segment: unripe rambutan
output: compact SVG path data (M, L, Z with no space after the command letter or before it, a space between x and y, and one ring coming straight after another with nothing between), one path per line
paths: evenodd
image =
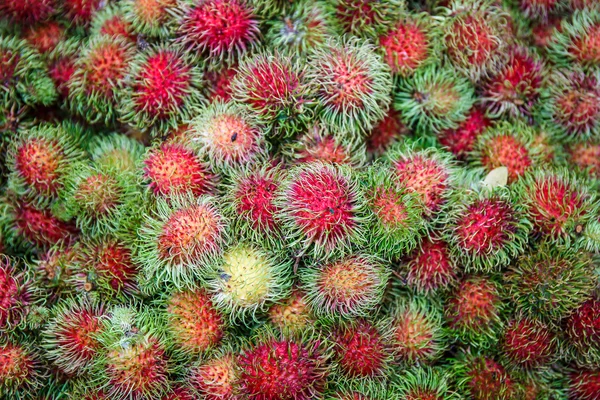
M19 326L27 316L30 308L34 301L34 294L30 279L25 272L18 270L15 265L16 261L0 253L0 329L3 331L11 331Z
M501 349L502 349L504 358L509 365L526 369L531 369L542 368L549 365L556 358L557 346L557 339L554 333L545 325L537 320L528 318L518 317L508 322L503 334Z
M572 346L572 355L579 364L596 365L600 364L600 301L596 298L590 298L573 311L571 315L566 319L565 328L569 345Z
M406 125L401 122L399 114L392 108L388 110L388 111L385 117L377 124L373 128L366 138L366 151L374 158L384 154L387 150L404 137L409 135L410 131Z
M223 255L213 266L208 283L214 293L214 301L217 307L229 314L231 319L255 319L257 313L265 311L268 304L281 299L288 295L291 284L292 258L250 243L241 243L228 248Z
M535 106L541 93L544 73L542 62L532 53L521 47L515 47L510 50L509 57L505 65L500 68L497 73L485 80L483 84L483 94L482 102L492 116L508 115L516 117L523 116L530 116L532 110Z
M68 20L77 25L88 25L97 11L101 9L105 4L103 0L62 0L62 11L64 15Z
M82 50L81 54L76 63L75 70L69 82L69 98L72 111L83 116L88 122L93 123L103 122L109 124L115 121L118 115L117 107L120 102L128 73L128 69L135 53L133 45L125 39L117 37L97 36L90 40Z
M14 399L18 400L23 399L35 398L41 385L44 374L38 357L34 350L23 344L10 341L4 341L0 343L0 397L8 399Z
M425 228L425 221L423 217L423 208L420 202L419 195L409 190L398 182L394 172L382 164L375 164L366 171L363 181L365 195L369 208L372 212L369 231L369 244L374 253L388 259L397 259L413 249L417 244L420 236Z
M383 400L396 397L397 395L393 389L389 390L385 382L381 382L381 380L364 378L360 379L348 378L344 378L334 375L331 380L332 386L325 395L324 400Z
M56 0L0 0L0 15L13 23L17 24L28 25L46 20L56 11Z
M369 320L361 318L354 321L343 322L333 327L331 339L333 346L333 357L336 363L336 367L340 373L350 378L370 378L385 377L393 359L389 328L386 323L375 323Z
M592 180L600 180L600 141L585 141L587 142L573 144L567 148L567 157L571 164L587 174Z
M331 257L346 253L352 248L365 240L364 216L366 212L366 203L352 170L346 166L314 162L297 166L289 172L288 176L277 199L277 204L281 211L279 216L282 221L288 243L303 253L309 251L314 257Z
M407 76L411 75L418 69L435 62L436 58L440 58L440 32L436 25L435 21L428 13L421 13L419 14L411 14L401 17L399 21L383 35L379 37L379 43L383 51L384 56L384 60L389 66L393 73L402 76Z
M231 83L232 97L235 101L246 104L258 117L265 126L273 129L272 136L290 136L302 129L305 124L314 117L311 108L310 95L311 87L306 72L306 68L289 56L284 56L278 53L261 52L240 62L237 73Z
M145 275L145 285L154 288L160 287L163 283L170 283L178 287L193 285L195 278L199 278L204 267L222 252L222 245L226 238L225 228L226 222L218 209L214 206L214 199L206 196L196 197L189 193L185 195L172 196L168 201L161 198L157 199L156 208L152 213L144 215L144 223L138 231L137 251L134 259L139 262Z
M178 291L167 296L164 301L165 312L168 319L167 328L169 333L173 340L173 347L176 352L180 351L186 354L200 354L220 344L226 328L222 315L212 304L212 297L203 289L199 288L191 290Z
M443 326L443 316L440 309L428 299L421 297L414 297L410 299L399 299L393 308L391 325L392 333L392 346L395 359L404 365L418 365L430 363L439 358L446 347L446 337Z
M325 263L317 263L301 272L300 277L303 284L303 288L306 292L306 298L313 312L317 315L336 317L340 316L347 319L358 316L366 316L382 299L384 290L387 284L390 272L386 267L373 257L365 255L356 254Z
M392 81L389 69L375 51L375 47L367 42L362 42L356 38L347 38L338 41L331 39L322 47L314 50L309 59L308 80L312 82L316 95L315 99L320 108L320 120L333 131L339 131L353 141L366 134L373 128L374 124L383 119L391 101L390 93L392 86Z
M578 370L572 373L570 377L569 388L569 398L575 400L596 400L600 399L600 370L595 370L585 369L583 370Z
M121 6L124 18L132 27L135 32L146 37L155 38L155 37L162 38L171 37L175 28L175 19L172 15L177 4L177 0L126 0L121 2Z
M490 342L495 343L497 330L501 325L500 313L502 304L498 286L492 279L484 276L468 276L463 279L446 300L445 313L450 336L455 340L472 345L484 345Z
M392 25L396 17L405 11L405 0L393 0L385 2L376 2L369 0L335 0L333 4L336 10L336 16L340 24L344 31L352 35L367 37L376 37Z
M576 10L571 17L564 19L560 30L555 30L548 46L548 56L552 62L562 67L568 67L573 64L578 64L584 67L594 68L600 66L600 11L594 11L590 9Z
M517 393L517 389L515 380L504 368L504 367L491 357L484 354L471 353L469 349L458 354L453 363L452 370L455 374L459 389L459 393L466 397L476 400L509 400L514 399Z
M464 161L469 153L473 150L475 144L478 138L487 128L491 126L491 122L480 107L474 106L468 113L464 121L460 122L456 128L443 130L438 134L437 138L441 145L451 152L458 159Z
M473 87L467 79L457 75L453 70L432 65L419 70L412 76L399 79L395 89L394 108L399 111L402 121L418 133L424 135L436 134L444 130L457 128L459 123L465 119L475 100Z
M325 368L326 355L323 351L321 342L319 338L310 336L300 339L280 335L266 334L256 340L241 353L237 360L239 375L239 390L243 396L265 400L306 400L319 397L327 372Z
M221 351L215 356L203 362L199 362L193 366L188 373L187 379L191 387L206 400L235 400L239 399L237 391L238 379L238 375L236 358L232 351Z
M57 22L53 21L49 21L47 22L29 27L24 34L24 37L29 43L33 47L42 54L46 54L53 50L60 41L64 39L65 33L65 28Z
M136 140L121 134L114 133L106 136L97 136L93 138L88 150L95 165L101 168L115 169L124 173L136 172L138 162L144 154L144 148L143 144Z
M143 131L149 131L152 136L163 136L171 129L176 129L180 123L193 117L205 101L201 91L203 85L201 73L195 64L195 60L178 47L162 45L156 45L140 53L133 59L129 73L130 81L123 93L123 98L121 102L121 119Z
M101 329L100 319L104 316L106 311L103 304L88 301L81 298L77 300L66 300L56 305L52 310L53 316L48 325L44 330L41 343L45 348L45 354L61 372L71 375L81 375L89 371L101 351L100 344L94 337Z
M197 0L185 6L180 11L181 16L178 21L178 40L190 51L204 54L208 60L214 64L233 62L252 50L260 38L259 22L253 11L252 7L244 0Z
M269 308L268 313L270 323L282 331L299 332L314 324L315 319L309 308L305 292L295 288L287 298L280 300Z
M133 43L138 42L131 23L126 18L123 11L123 3L117 4L112 3L106 6L100 11L95 14L92 20L90 31L91 35L103 35L111 37L120 37Z
M255 158L265 152L266 148L264 141L264 128L257 123L255 118L242 106L232 102L223 103L216 102L199 112L191 122L191 131L189 135L190 140L198 145L200 154L205 154L212 166L223 168L238 167L253 162Z
M385 156L401 184L406 187L408 191L418 194L424 206L427 216L437 213L446 202L454 183L454 176L457 172L452 159L450 155L435 148L420 149L413 145L401 144L389 150Z
M414 367L403 372L399 377L392 385L392 392L399 394L401 399L410 400L446 400L457 399L458 395L451 390L450 385L450 374L443 369L426 366L424 367Z
M523 253L525 249L532 226L527 216L526 208L516 201L515 197L507 187L488 188L464 187L455 190L449 203L449 208L445 216L445 226L443 237L451 246L453 256L460 260L467 271L482 271L487 272L499 270L510 263L511 259Z
M81 41L77 38L69 38L57 44L55 48L47 55L48 73L49 76L54 83L59 96L63 99L68 98L69 92L69 83L75 71L75 66L81 47Z
M165 142L149 149L144 158L143 180L157 197L165 198L179 193L190 192L196 196L211 193L213 186L214 176L209 166L202 161L192 146L176 141L172 143Z
M508 25L509 16L499 4L493 0L452 0L447 8L441 10L442 14L441 26L443 30L445 43L449 60L456 69L468 76L471 80L476 81L484 77L497 72L506 60L507 54L506 50L510 40Z

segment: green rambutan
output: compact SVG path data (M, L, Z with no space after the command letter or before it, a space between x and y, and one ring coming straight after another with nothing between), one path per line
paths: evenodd
M600 369L582 369L571 373L569 385L569 398L575 400L598 400L600 391Z
M473 87L467 79L457 75L454 70L433 65L416 71L412 76L399 79L395 90L394 107L400 114L401 119L416 132L425 135L432 135L448 129L457 129L460 123L465 119L475 100Z
M359 316L367 316L372 309L381 302L391 272L379 260L369 255L355 254L324 263L318 262L303 270L300 275L303 289L306 293L306 299L311 309L316 315L333 317L340 316L347 319Z
M548 56L551 61L557 65L563 67L568 67L574 63L587 68L595 68L600 66L600 11L596 11L589 9L576 10L570 18L565 18L562 23L561 29L556 29L553 34L548 47Z
M204 55L209 62L214 64L225 63L231 63L253 50L260 37L259 21L249 3L244 0L194 0L180 8L177 33L179 37L178 41L187 49Z
M504 277L506 294L515 305L516 311L528 316L542 319L558 325L563 318L567 317L578 307L590 298L591 294L597 283L597 279L594 275L593 266L589 255L572 249L562 249L553 244L545 242L529 255L522 256L509 270Z
M395 381L392 385L392 391L400 396L399 398L407 400L450 400L459 398L451 389L450 382L451 375L447 372L440 368L434 368L427 366L423 367L414 367L403 372Z
M35 276L36 286L45 289L45 294L51 303L57 299L67 297L73 293L73 289L69 279L74 272L75 263L78 256L79 247L77 243L66 245L59 242L41 254L29 264L29 269L35 271Z
M485 354L473 353L468 349L459 353L453 361L452 370L454 374L460 394L468 398L476 400L509 400L514 399L517 393L517 386L515 380L505 368L493 358Z
M394 172L382 164L375 164L366 171L363 179L365 196L370 210L372 210L371 223L369 229L369 243L374 253L388 259L397 259L416 247L421 235L425 229L425 221L423 217L423 208L420 201L419 195L409 190L398 182Z
M522 317L518 317L508 321L503 334L501 348L503 357L508 365L525 369L537 369L549 366L557 357L557 336L547 326L538 320Z
M177 5L177 0L125 0L121 2L123 17L131 26L136 33L151 38L164 38L172 36L176 27L175 23L175 19L172 15Z
M102 327L101 320L106 314L105 306L101 303L92 302L80 298L75 300L71 299L60 302L52 308L52 318L43 332L41 342L45 349L45 355L60 371L68 375L82 375L90 370L101 350L99 342L95 339L95 335L99 333Z
M118 116L118 108L127 79L129 67L135 53L135 49L129 41L118 37L96 36L89 41L81 50L81 54L75 65L75 69L68 83L69 96L71 111L83 116L90 123L104 122L106 124L114 123Z
M315 100L318 104L321 121L333 131L338 131L353 141L367 134L377 122L383 119L391 101L391 95L392 81L389 69L380 56L375 52L376 48L367 42L362 42L356 38L346 38L338 41L331 39L323 46L314 50L309 57L307 79L311 81L315 92Z
M366 149L369 155L373 158L381 156L399 141L410 134L410 130L408 128L400 119L400 115L391 107L384 118L376 124L365 139Z
M144 148L143 144L136 140L122 134L114 133L104 136L95 136L89 145L89 152L93 162L100 168L113 169L126 173L131 173L136 171L138 162L142 157L144 153Z
M335 379L334 384L330 390L325 395L324 400L383 400L391 398L396 398L397 394L392 391L394 390L389 390L385 383L378 380L370 379L356 379L340 378L334 375Z
M279 219L281 220L287 241L291 247L296 248L302 253L309 251L315 257L333 257L346 253L365 240L366 204L360 187L351 169L347 166L313 162L294 167L288 174L276 201L280 210Z
M137 249L134 259L139 263L144 274L144 284L152 288L160 287L164 283L170 283L176 287L193 286L195 278L200 278L204 268L222 252L222 246L226 239L226 234L225 230L226 222L220 211L216 208L214 199L207 196L195 197L192 193L173 196L167 200L158 197L155 209L150 213L144 215L144 223L138 231Z
M305 293L298 289L293 289L290 295L274 304L268 309L268 315L270 323L280 330L283 331L298 332L306 329L315 323L315 318L309 308L308 302Z
M33 304L35 295L31 280L27 273L16 268L16 261L0 253L0 329L4 332L8 332L20 326L25 320L32 304Z
M579 364L590 365L600 365L600 301L596 298L590 298L573 311L570 316L566 319L565 324L566 337L570 346L571 355Z
M223 103L218 101L198 112L190 124L189 140L198 144L200 154L205 154L212 166L224 168L237 167L253 162L255 158L264 153L266 149L264 141L264 128L257 123L255 117L247 111L245 107L232 102Z
M238 380L238 371L236 367L238 366L235 354L229 350L220 350L218 354L206 360L198 362L191 367L187 374L187 380L190 386L200 395L207 400L235 400L240 399L237 392Z
M0 3L0 14L3 18L7 18L11 23L28 25L46 20L55 12L57 7L56 0L2 0Z
M45 374L42 368L40 359L35 350L26 344L9 341L2 341L0 344L0 397L8 399L23 400L35 398Z
M380 2L369 0L335 0L333 3L338 21L345 32L352 35L375 38L392 25L396 17L404 12L406 6L404 0L393 0L385 2Z
M203 85L202 76L193 58L176 46L158 45L150 47L139 54L132 60L129 72L129 81L124 91L120 106L121 120L143 131L149 131L152 136L164 136L171 129L176 129L182 121L191 119L198 111L205 101L201 91Z

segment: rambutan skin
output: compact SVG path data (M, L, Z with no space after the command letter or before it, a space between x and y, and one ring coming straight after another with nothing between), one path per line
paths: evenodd
M334 4L337 18L344 31L353 35L361 37L376 37L392 25L397 15L405 11L405 2L401 0L393 0L383 3L376 3L366 0L334 0Z
M588 68L594 68L600 66L600 11L589 9L583 10L576 10L570 18L565 18L562 23L560 29L555 29L548 45L548 56L550 60L559 66L564 67L568 67L573 64Z
M568 343L573 347L570 348L572 358L581 365L597 365L600 361L600 301L596 298L590 298L573 311L571 315L566 320L565 326Z
M23 272L16 269L15 262L16 261L0 253L0 329L8 331L12 330L20 325L26 317L30 306L34 301L34 291L29 277Z
M231 349L226 348L207 360L194 364L188 373L188 377L187 381L194 390L208 400L237 400L239 397L238 388L238 374L236 357Z
M468 113L464 121L460 122L456 128L443 130L437 137L440 144L450 151L457 158L464 161L473 149L478 138L487 128L491 126L491 121L480 107L473 107Z
M519 318L508 321L503 335L502 342L503 355L509 364L518 367L528 369L547 366L556 358L557 344L557 337L547 326L537 320L526 318Z
M57 4L55 0L2 0L0 3L0 15L8 18L15 23L30 24L45 20L55 12Z
M454 362L452 370L456 377L461 394L477 400L490 400L494 399L503 400L508 400L514 398L517 389L515 380L503 366L492 357L468 350L458 354Z
M457 281L458 267L455 261L451 258L449 248L447 243L435 237L428 238L423 238L418 247L405 257L401 265L400 273L403 277L408 287L420 294L432 294L444 291L448 289Z
M3 340L0 344L0 396L9 399L25 399L32 398L40 389L41 383L45 375L39 357L34 350L30 346L9 340Z

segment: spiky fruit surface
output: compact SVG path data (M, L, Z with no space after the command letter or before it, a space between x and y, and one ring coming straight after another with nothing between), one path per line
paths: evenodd
M81 54L77 61L75 70L69 82L69 98L72 111L83 116L90 123L102 122L109 124L115 121L118 115L117 107L120 101L129 67L134 55L134 49L131 43L122 38L114 37L99 36L94 38L82 49Z
M232 90L231 86L233 79L237 73L237 65L232 66L227 66L215 71L207 70L205 74L205 79L208 83L207 87L208 91L208 98L211 103L218 101L227 102L232 98Z
M10 341L0 343L0 396L12 399L19 399L34 395L39 388L42 373L40 369L40 363L34 351L21 344Z
M393 73L403 76L411 75L418 69L435 61L436 57L440 57L440 31L436 26L435 20L428 14L423 13L416 15L412 15L401 18L398 22L383 35L378 39L384 53L384 59Z
M232 102L223 103L217 101L197 114L191 124L190 140L198 144L201 153L206 154L211 164L216 167L235 168L250 163L265 151L264 134L264 128L256 123L256 119L243 107Z
M414 367L403 372L396 384L392 386L392 391L399 394L403 399L410 400L435 400L456 399L456 393L453 393L450 387L450 375L442 369L427 367Z
M567 148L567 152L569 161L582 171L586 172L590 178L600 180L600 144L595 141L588 141L581 143L575 144Z
M232 400L237 399L237 387L238 373L236 369L237 363L235 355L230 352L226 352L192 367L188 374L188 382L198 393L208 400Z
M397 259L413 249L417 244L422 231L425 227L425 221L423 217L423 209L418 195L409 191L403 184L397 182L394 171L390 171L386 164L375 164L366 171L364 181L365 197L369 207L373 212L369 229L369 242L373 252L387 259Z
M460 160L465 160L470 152L473 150L474 146L477 141L479 136L491 125L491 121L486 115L483 109L476 106L471 109L466 116L464 121L460 122L456 128L448 129L441 131L437 137L441 145L451 152L454 156Z
M570 398L578 400L598 400L600 391L600 370L579 370L579 371L572 373L570 379L569 392Z
M222 258L214 265L209 284L215 293L214 298L215 304L229 314L231 318L243 318L249 315L255 319L255 313L265 311L265 306L286 296L291 285L292 258L281 258L277 253L255 245L247 244L240 244L231 247L225 251Z
M594 68L600 66L600 12L589 10L577 10L571 17L564 20L560 30L555 30L549 44L549 58L555 63L560 66L567 67L573 64L577 64L586 67Z
M418 247L407 256L401 268L401 273L407 286L418 293L423 294L433 294L446 289L453 285L457 278L458 267L455 261L451 258L448 244L444 241L435 237L430 237L422 240Z
M452 0L447 8L443 10L442 26L444 33L444 39L447 50L448 58L454 67L475 81L483 77L496 72L505 60L508 43L510 39L508 25L507 27L508 16L502 7L492 0Z
M203 289L194 289L174 293L165 302L166 310L166 314L169 320L169 331L175 342L175 350L181 350L185 353L199 354L219 344L224 335L225 327L224 321L222 315L213 305L211 296Z
M30 306L34 300L34 295L31 283L25 273L16 269L15 261L0 253L0 328L7 331L16 328L24 319L27 315Z
M271 126L274 131L270 133L274 135L290 136L301 129L304 124L312 117L309 95L311 89L306 74L306 68L302 66L290 56L285 56L278 53L261 52L240 62L237 73L233 79L232 86L232 98L238 102L246 104L266 126Z
M509 264L512 258L524 253L532 225L527 216L525 207L516 201L515 196L505 187L498 187L493 189L485 188L462 188L456 189L449 204L449 209L446 215L446 226L444 237L451 245L453 255L462 261L467 271L492 271L497 270Z
M600 301L595 298L591 298L583 303L576 309L572 313L566 320L566 332L569 342L574 348L575 358L582 363L591 365L598 364L600 360Z
M57 5L55 0L4 0L0 2L0 13L3 17L7 18L16 23L30 24L46 20L50 16L54 13Z
M318 162L314 162L295 167L289 173L276 203L280 208L280 218L291 246L297 248L302 252L311 251L315 257L329 257L348 252L352 246L364 241L364 225L365 201L354 176L348 167Z
M67 296L74 291L69 281L69 277L74 273L74 263L78 254L78 248L77 244L69 245L65 245L61 243L57 243L51 247L45 252L40 254L37 259L32 262L31 266L35 272L36 285L47 290L46 293L47 299L53 302L58 298Z
M385 156L400 182L411 192L417 193L426 209L427 216L439 211L446 202L453 185L453 176L456 172L452 160L447 154L433 148L420 150L414 146L401 144L391 149Z
M303 271L300 277L303 282L303 287L307 294L307 300L311 308L317 315L332 316L341 316L347 318L358 316L366 316L370 310L380 302L389 277L389 270L376 259L372 257L363 255L353 255L323 264L319 263Z
M334 4L336 11L336 16L341 26L347 33L358 36L375 37L383 32L392 25L397 15L403 12L405 8L405 4L404 0L394 0L383 3L373 2L369 0L335 0Z
M166 197L186 192L190 192L197 196L209 193L212 189L214 176L208 165L204 163L191 146L177 142L171 143L166 142L148 150L144 159L143 177L148 186L157 197Z
M57 22L51 21L49 22L32 26L28 29L24 36L31 46L38 50L41 54L45 54L53 50L56 46L65 36L65 28Z
M160 286L168 281L178 287L186 285L192 285L195 278L199 277L203 268L207 266L210 260L222 252L222 244L225 239L225 221L219 210L215 207L213 198L205 196L197 198L189 194L173 197L168 201L161 198L157 199L156 208L152 214L145 216L143 225L138 231L139 241L135 258L140 264L145 275L146 284L152 287Z
M419 134L426 135L436 134L444 130L457 128L459 123L465 119L467 113L471 108L474 102L474 89L468 80L455 74L453 70L436 66L429 66L415 72L413 76L400 79L395 90L394 108L399 112L403 121Z
M477 138L473 150L469 156L474 165L482 167L487 174L496 168L503 166L507 168L509 176L508 180L510 184L520 178L524 173L537 165L541 162L541 151L536 144L536 131L524 123L520 122L514 122L514 123L503 121L486 130Z
M182 16L178 22L179 24L178 32L180 36L180 40L188 50L204 53L209 61L218 62L231 62L239 58L254 47L260 36L258 24L258 19L254 14L252 9L245 0L210 0L206 1L196 1L182 10Z
M175 28L175 19L172 15L177 4L176 0L126 0L120 3L124 19L129 22L136 33L152 38L157 37L162 38L170 36Z
M298 332L303 330L314 323L315 318L309 308L306 298L306 294L302 291L298 289L294 289L288 297L278 302L270 307L268 313L270 322L282 331Z
M503 335L502 342L503 355L509 364L515 366L527 369L544 367L550 364L556 356L557 347L556 340L556 335L545 325L538 320L527 318L516 318L508 322Z
M52 311L53 316L43 333L42 345L47 349L46 355L60 371L70 375L81 375L88 371L96 360L101 350L99 342L95 339L95 335L102 329L100 319L106 314L105 306L100 303L95 303L81 299L63 301L55 306Z
M204 102L204 98L201 93L202 85L202 75L195 64L195 60L176 46L156 45L141 53L133 59L129 73L130 81L124 91L120 112L122 120L134 126L143 131L148 131L154 136L163 136L171 129L176 129L181 122L192 118Z
M94 15L104 4L101 0L62 0L62 7L66 18L75 24L80 25L88 25L91 21Z
M491 357L483 354L472 353L468 351L459 353L453 365L453 370L459 383L460 393L476 400L506 400L513 399L516 394L516 384L512 376L507 372L503 366Z
M320 394L326 372L323 368L324 355L318 343L308 339L303 340L283 337L268 337L261 339L241 353L237 361L239 369L239 389L242 395L265 400L307 400Z
M139 141L132 139L124 135L116 133L99 138L98 136L89 144L89 152L94 163L101 168L115 169L124 173L136 171L138 161L140 160L144 152L144 147Z
M559 13L565 7L565 2L560 0L519 0L518 3L520 11L527 17L532 19L536 19L547 20L550 15Z
M122 3L118 4L107 4L106 6L94 15L92 21L90 30L93 35L105 35L111 37L116 36L135 43L137 39L131 23L125 18Z
M374 47L355 38L351 38L340 41L329 40L326 45L313 51L309 60L308 79L313 83L322 121L333 130L339 130L353 141L369 132L379 120L383 119L391 101L390 92L392 85L391 75L389 69L380 57L374 53Z
M80 47L80 41L76 38L69 38L57 44L55 48L47 55L48 74L55 86L59 96L64 99L68 98L70 90L69 87L69 83L75 71L75 66Z
M376 124L365 139L367 152L376 157L383 154L402 138L410 133L408 128L400 119L400 115L392 108L390 108L384 118Z
M334 328L332 340L334 357L336 360L341 373L352 378L380 377L385 376L387 369L391 362L391 347L388 328L385 324L378 324L366 319L361 318Z

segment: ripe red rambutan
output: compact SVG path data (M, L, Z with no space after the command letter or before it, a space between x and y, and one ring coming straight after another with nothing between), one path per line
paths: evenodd
M9 341L3 342L0 345L0 397L8 399L34 398L38 392L41 378L43 377L43 371L37 356L34 352L25 345Z
M404 137L409 135L410 131L408 127L402 122L398 113L392 107L380 122L376 124L366 138L366 150L374 157L384 154L387 150Z
M205 71L205 79L208 83L207 84L208 98L211 103L218 101L227 102L232 99L232 87L231 89L232 82L237 73L237 64L229 67L224 67L217 71L209 70Z
M464 120L454 129L448 129L443 131L438 134L438 141L458 159L464 161L472 150L478 138L492 123L483 110L479 107L473 107Z
M56 11L56 0L0 0L0 15L9 18L12 22L24 25L28 25L46 20Z
M62 11L65 17L76 25L88 25L91 21L95 13L104 6L103 0L62 0Z
M95 14L91 24L92 25L90 30L92 35L103 35L111 37L115 36L120 37L133 43L137 43L137 38L133 31L133 28L130 22L126 20L123 14L122 9L119 5L109 4L100 11Z
M404 11L405 7L405 2L401 0L393 0L385 2L375 2L368 0L335 0L334 3L337 19L343 30L352 35L370 37L374 38L383 32L394 23L396 17Z
M567 148L567 152L568 160L575 166L582 171L586 172L591 179L600 180L600 142L594 141L585 141L587 142L573 144Z
M201 395L207 400L234 400L238 399L237 387L238 385L238 376L236 357L231 351L223 351L207 361L198 363L192 367L188 373L188 381L195 391Z
M509 364L527 369L542 367L549 365L556 356L557 347L555 334L545 325L537 320L526 318L517 318L509 321L503 334L502 343L503 356Z
M596 400L600 399L600 370L582 369L584 370L578 370L572 373L570 377L569 388L569 398L575 400Z
M47 55L48 69L48 73L55 85L58 93L64 99L68 98L69 92L69 83L75 71L75 67L81 44L79 40L75 38L70 38L57 44L55 48Z
M595 68L600 66L600 10L585 9L587 10L576 10L570 18L566 18L563 22L560 30L555 30L548 47L548 56L552 62L562 67L568 67L575 64L588 68Z
M195 400L196 398L191 388L181 385L176 385L171 388L169 393L160 398L160 400Z
M456 281L458 268L456 262L451 258L449 248L447 243L440 239L435 237L427 237L422 240L420 244L406 259L401 268L401 272L408 287L422 294L432 294L442 290L448 289Z
M30 44L33 47L43 54L47 53L54 49L59 42L65 37L65 28L57 22L53 21L50 21L46 23L32 26L25 32L24 37Z
M562 10L562 9L565 4L565 2L561 0L518 0L519 6L522 13L528 18L534 19L547 20L550 15L555 14Z
M574 358L581 363L591 365L596 364L600 362L600 301L595 298L591 298L579 306L566 320L566 333L570 345L574 347Z
M460 393L475 400L512 400L516 394L516 383L512 376L506 371L504 367L492 358L482 354L472 354L468 351L466 352L461 352L455 360L453 370L459 383Z
M268 313L270 322L282 331L299 332L310 326L314 323L315 319L309 308L305 293L298 289L293 289L291 295L275 304L270 307Z
M34 301L34 295L31 284L25 272L17 270L15 266L15 261L0 253L0 329L9 331L17 327L24 320L28 313L31 305Z
M135 32L141 35L152 38L165 38L171 36L175 29L175 17L171 14L174 14L178 0L125 0L121 2L121 7L124 19L130 24Z

